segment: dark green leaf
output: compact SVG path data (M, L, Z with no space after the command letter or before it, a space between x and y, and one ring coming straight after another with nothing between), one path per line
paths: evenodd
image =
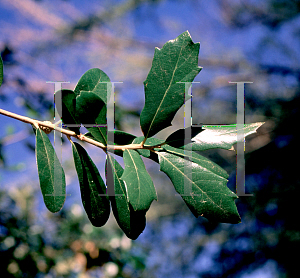
M1 56L0 57L0 87L2 85L3 79L3 62Z
M113 134L114 140L114 145L126 145L131 144L136 137L136 136L133 135L125 132L123 131L116 130L114 131L108 131L108 136L111 137L113 136L109 136ZM109 142L109 145L113 145L113 143L111 142Z
M157 200L156 191L151 178L147 171L143 162L139 154L135 150L125 149L123 156L125 167L124 173L120 178L125 182L128 193L128 199L130 203L135 211L142 210L148 210L153 200Z
M110 208L108 196L106 194L106 187L95 165L83 147L74 141L72 144L73 157L79 181L82 201L84 207L89 219L94 226L99 227L104 225L107 221L109 217L110 212Z
M149 147L158 145L164 143L164 140L163 140L156 138L150 137L152 138L149 138L145 141L144 146ZM150 158L151 154L154 154L148 149L140 149L136 150L139 154L147 158ZM143 141L145 137L143 136L139 137L138 137L131 143L136 144L138 144L142 142Z
M78 96L83 92L91 92L95 94L106 104L107 104L107 99L111 98L110 97L111 91L111 85L109 84L110 80L108 76L101 70L97 68L93 68L93 69L88 70L80 79L76 86L74 91L76 96Z
M108 131L108 135L107 133L108 138L112 138L112 134L113 135L114 141L114 145L126 145L131 144L136 137L136 136L133 135L122 131L116 130L114 131ZM114 150L114 154L121 156L123 156L123 151L119 150ZM94 140L97 140L92 136L93 135L89 132L84 135ZM108 145L113 145L113 142L110 142L109 140Z
M76 111L76 98L75 93L71 90L64 89L56 92L55 93L55 98L61 98L61 102L62 106L60 107L59 107L56 102L56 106L57 110L61 117L64 124L71 130L75 132L77 133L75 134L80 134L79 128L81 123L80 122L77 116ZM67 125L74 125L75 124L79 126L77 127L73 127Z
M134 211L127 198L126 186L121 178L124 170L121 166L112 156L108 154L107 157L106 166L107 180L108 186L114 186L114 192L115 196L110 196L111 205L116 220L121 229L123 230L126 236L134 240L142 233L146 225L146 220L145 216L147 211ZM109 183L110 181L115 183L113 184Z
M157 48L156 47L151 69L144 83L145 93L145 105L140 118L141 127L145 137L147 138L152 136L161 130L171 125L171 122L177 111L189 97L185 95L185 84L179 83L177 82L192 82L201 69L198 65L198 56L200 45L199 43L193 44L190 34L186 31L175 39L168 42L164 45L162 49Z
M214 163L203 157L193 152L186 151L166 146L167 152L158 152L160 164L160 170L166 173L171 180L176 190L182 197L186 204L196 217L203 216L212 221L231 223L240 223L240 218L234 201L237 197L227 186L227 173L224 173L224 170Z
M88 130L96 140L106 145L107 141L107 129L105 125L107 124L106 113L107 111L105 103L95 94L90 92L82 92L76 97L76 110L77 116L79 120Z
M191 138L188 142L191 143L192 141L193 140L190 140L204 130L202 129L204 128L196 126L198 127L191 126L193 127L191 127L184 129L180 129L174 132L170 135L168 137L166 140L166 143L171 146L178 148L180 148L184 146L187 143L186 141L189 139L185 137L190 135Z
M122 131L114 130L116 131L108 131L108 145L126 145L131 144L136 137L136 136L133 135ZM121 156L123 156L123 151L121 150L113 150L114 154ZM114 143L112 141L113 139Z
M238 132L236 124L230 125L208 126L202 126L204 130L197 135L192 138L192 143L187 145L186 144L186 149L191 149L195 151L201 151L209 149L220 148L229 150L233 150L233 146L237 141L237 136ZM243 131L245 137L256 132L256 130L264 123L260 122L255 123L247 124L246 123Z
M136 137L136 136L133 135L129 133L123 132L125 131L116 130L114 131L108 131L108 136L112 135L113 133L114 138L114 145L124 145L131 144ZM88 133L84 134L85 136L90 138L96 140L92 135L90 132L86 132ZM109 145L112 145L113 143L113 142L108 141Z
M166 144L161 147L168 152L182 157L188 159L193 162L203 167L203 169L207 169L211 172L225 179L228 179L229 175L228 174L225 170L215 163L213 162L209 159L192 151L185 150L172 147Z
M39 128L36 131L36 156L38 172L40 183L40 185L45 204L49 211L53 212L58 212L62 208L66 198L66 189L65 176L64 171L60 163L53 147L47 135Z

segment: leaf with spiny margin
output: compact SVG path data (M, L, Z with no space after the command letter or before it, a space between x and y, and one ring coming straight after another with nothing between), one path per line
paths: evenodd
M82 201L85 210L89 219L94 226L99 227L103 226L107 221L109 217L110 211L109 197L106 194L106 188L105 184L102 179L97 168L83 147L79 144L75 142L72 142L72 148L74 161L79 181Z
M124 171L122 167L110 154L107 155L106 166L107 180L108 186L114 186L114 192L115 196L110 196L111 206L116 220L120 228L121 228L128 238L135 240L142 233L145 228L146 224L146 220L145 216L147 211L134 211L131 205L128 201L127 196L126 187L123 180L120 179ZM113 180L114 184L110 184Z
M111 91L110 79L109 78L103 71L97 68L93 68L84 73L83 75L78 82L75 88L74 92L76 96L78 96L83 92L91 92L95 94L106 104L107 104L107 100L110 99Z
M0 57L0 87L2 85L3 79L3 62L1 56Z
M39 128L35 130L36 138L36 156L39 179L44 202L48 210L54 213L59 211L62 208L66 198L66 189L65 174L63 169L52 145L47 135Z
M61 100L61 107L58 105L59 101L55 103L58 112L61 117L63 122L68 128L69 129L73 131L77 134L81 134L79 129L81 124L77 116L76 111L76 98L75 94L72 90L64 89L63 89L56 92L55 93L55 99L60 98ZM67 125L76 125L79 127L69 126Z
M142 210L148 210L153 200L157 200L156 191L151 178L146 169L142 159L138 153L134 150L129 149L125 149L123 155L125 169L121 178L125 183L127 190L127 196L130 203L135 211Z
M145 137L147 138L152 136L161 130L171 125L171 122L177 111L184 103L184 102L191 97L185 94L185 84L179 83L180 82L192 82L201 69L198 65L198 57L200 45L199 43L193 43L190 35L187 30L175 39L168 42L164 45L162 49L157 48L156 47L151 69L144 83L145 95L145 105L141 113L140 120L141 127Z
M166 152L158 152L160 166L160 170L167 174L171 180L176 190L181 196L189 208L196 217L202 216L211 221L213 221L236 224L241 222L234 200L238 198L227 186L227 173L220 167L206 158L193 152L173 148L169 146L165 146Z
M76 98L76 111L79 121L83 124L96 140L106 145L107 143L107 127L105 126L107 123L106 115L107 109L105 104L96 94L89 92L81 92Z

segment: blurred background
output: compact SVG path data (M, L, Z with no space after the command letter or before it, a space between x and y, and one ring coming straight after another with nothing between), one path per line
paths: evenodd
M0 267L2 277L125 277L138 278L143 277L210 278L217 277L266 278L299 277L297 254L300 246L299 207L300 179L298 175L300 157L297 131L300 102L299 92L300 72L300 0L268 0L264 1L248 0L127 0L119 1L39 0L0 0L0 50L4 65L4 82L0 90L0 108L41 120L53 120L53 98L54 86L46 81L71 81L62 87L73 89L83 73L93 67L101 68L116 83L116 128L140 136L139 116L144 104L143 83L150 69L155 47L161 47L188 29L194 42L201 42L199 64L203 69L195 80L202 83L193 85L193 124L231 124L236 122L236 86L227 81L253 81L245 86L245 122L266 122L256 133L246 139L246 193L254 194L254 197L240 197L236 203L243 222L237 225L208 222L205 218L196 219L175 192L169 180L154 162L144 160L158 192L158 202L153 203L147 214L147 227L136 241L129 240L118 227L112 215L104 227L94 228L89 222L82 206L77 178L72 157L70 144L63 142L63 166L66 172L68 196L64 208L58 213L52 214L46 210L40 191L34 151L35 141L31 126L0 115ZM235 192L236 152L223 150L214 150L201 153L227 170L230 175L228 187ZM104 178L105 153L85 146ZM183 127L183 111L180 110L171 127L159 133L156 137L164 139L174 130Z

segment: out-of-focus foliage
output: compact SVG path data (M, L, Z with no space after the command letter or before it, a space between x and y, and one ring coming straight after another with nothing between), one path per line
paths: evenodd
M135 254L130 251L132 244L131 240L117 231L94 228L82 214L80 205L74 204L70 211L64 209L57 214L44 214L36 213L36 205L34 201L37 196L31 185L25 185L21 188L14 188L8 192L0 191L0 245L1 273L2 277L72 277L76 275L87 274L83 277L103 277L100 275L107 275L104 277L141 277L145 264L144 254Z
M255 1L251 2L252 1L238 1L222 0L218 0L225 12L227 20L230 20L231 24L238 28L246 27L254 21L259 22L273 28L279 27L283 23L287 21L292 19L297 16L300 10L300 0L292 0L288 1L282 0L268 0L260 3Z

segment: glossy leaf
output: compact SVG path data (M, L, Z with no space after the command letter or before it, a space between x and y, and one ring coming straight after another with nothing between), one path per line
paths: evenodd
M160 170L167 174L171 180L176 190L182 197L189 208L196 217L203 216L212 221L231 223L235 224L240 222L240 218L234 201L237 197L227 186L227 173L225 174L223 169L214 163L203 157L195 153L178 149L177 150L171 147L165 147L167 148L166 152L158 152L160 165Z
M0 57L0 87L2 85L3 79L3 62L1 56Z
M233 146L237 141L237 136L238 132L236 124L229 125L209 126L207 125L202 127L204 130L197 135L192 138L192 143L186 146L186 149L191 149L197 151L201 151L209 149L220 148L229 150L233 150ZM245 124L243 132L245 137L256 132L256 130L264 123L260 122L256 122L258 123Z
M156 191L151 178L146 169L142 159L138 153L134 150L126 149L123 154L125 169L123 174L121 178L125 183L127 189L128 199L130 203L135 211L142 210L148 210L153 200L157 200Z
M156 138L151 137L146 140L144 144L145 147L149 147L158 145L164 143L164 140L163 140ZM141 155L147 158L149 158L151 155L151 151L148 149L137 149L136 151ZM135 138L135 140L131 143L135 144L138 144L142 142L143 141L145 137L143 136Z
M174 147L183 149L185 147L186 150L202 151L210 149L220 148L229 150L233 150L233 146L237 141L237 132L236 124L230 125L209 126L205 125L201 127L190 127L187 133L185 129L180 129L171 134L166 140L166 143ZM245 124L244 131L244 137L245 137L256 132L256 130L264 123L259 122L257 123ZM191 138L190 143L186 144L185 137L186 133L191 134Z
M114 131L108 131L107 137L109 142L108 141L108 145L126 145L131 144L136 137L136 136L133 135L122 131L116 130ZM113 153L120 156L123 156L123 151L121 150L114 150ZM110 152L112 152L111 149ZM113 139L113 143L112 141Z
M163 149L168 152L180 156L200 165L203 169L207 169L214 174L223 178L227 180L229 176L227 172L221 167L207 158L193 151L191 151L175 148L170 146L166 144L162 146Z
M133 143L133 142L136 137L136 136L129 133L124 132L124 131L115 130L113 131L108 131L108 136L109 140L108 144L111 145L127 145ZM114 142L110 141L112 138Z
M111 85L109 84L110 80L108 76L101 70L97 68L93 68L93 69L88 70L80 79L77 84L74 91L76 96L78 96L83 92L89 92L93 93L99 97L106 105L107 103L107 99L111 98L110 97L111 91Z
M83 124L96 140L106 145L107 143L107 129L105 125L107 124L106 113L107 111L105 103L95 94L90 92L81 92L79 96L77 96L76 101L76 111L79 121Z
M117 130L113 130L115 131L108 131L108 135L109 137L112 133L114 138L114 145L124 145L131 144L136 137L136 136L129 133L127 133L123 131ZM88 132L85 134L84 135L92 139L96 140L92 135L90 132ZM111 144L112 146L113 142L109 142L110 146Z
M146 211L134 211L132 207L127 198L126 186L124 182L121 178L124 171L122 167L110 154L107 155L106 168L108 186L114 186L114 192L115 196L110 196L111 205L116 221L127 237L134 240L142 233L145 228L146 224ZM109 181L114 182L114 184L110 184Z
M129 133L127 133L123 131L116 130L114 131L108 131L107 135L108 137L106 138L112 138L112 134L113 135L114 143L114 145L126 145L131 144L136 137L136 136L133 135ZM114 154L121 156L123 156L123 151L121 150L114 150ZM88 133L84 134L85 136L90 138L94 140L96 140L96 137L95 139L89 131ZM113 142L108 141L108 145L113 145Z
M56 107L58 112L61 117L64 124L71 130L77 133L77 134L81 134L79 129L81 124L77 116L76 111L76 98L75 93L71 90L63 89L56 92L55 93L55 98L57 101L57 98L61 98L61 102L62 106L60 107L59 107L56 102ZM73 126L67 126L70 125L76 125L79 127Z
M77 143L73 141L72 148L74 161L79 181L82 201L85 210L89 219L94 226L99 227L104 225L107 221L109 217L110 211L110 206L108 197L106 194L106 187L95 165L83 147Z
M179 148L183 147L186 143L187 146L187 144L192 142L192 138L194 137L204 130L202 127L196 126L192 126L187 128L177 130L167 137L167 139L165 140L167 144L174 147ZM187 138L190 136L190 139Z
M63 206L66 196L66 187L65 176L64 171L60 163L53 147L47 135L39 128L35 130L36 138L36 156L38 172L40 183L41 191L43 196L44 202L49 211L54 213L59 211Z
M171 125L171 122L177 111L189 97L185 95L185 84L179 83L177 82L192 82L201 69L198 65L198 56L200 45L199 43L194 44L187 30L175 39L168 42L164 45L162 49L157 48L156 47L151 69L144 83L145 95L145 105L142 111L140 119L141 127L145 137L147 138L152 136L161 130Z

